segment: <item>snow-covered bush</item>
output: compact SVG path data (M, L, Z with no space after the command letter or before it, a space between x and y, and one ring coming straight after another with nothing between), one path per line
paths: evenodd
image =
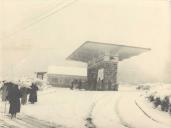
M35 84L38 86L39 90L43 90L48 88L52 86L48 85L46 80L36 79L34 79Z
M160 104L161 106L161 101L160 97L156 97L158 98L155 98L153 102L155 107L157 108Z
M19 86L24 86L30 88L33 82L34 83L38 86L38 87L40 91L52 86L46 84L48 83L44 80L39 79L35 78L36 79L23 79L19 81L21 82L18 82Z
M154 107L166 112L169 112L171 115L171 85L163 84L158 84L160 85L152 86L151 85L149 92L148 90L147 96L148 100L154 104Z
M150 85L140 85L135 89L140 90L150 90Z

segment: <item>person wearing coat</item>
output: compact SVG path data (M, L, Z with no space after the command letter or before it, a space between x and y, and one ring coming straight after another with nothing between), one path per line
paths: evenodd
M29 103L30 101L32 105L33 104L36 102L37 102L37 94L38 88L36 84L34 83L32 83L30 91L29 99Z
M4 83L0 89L1 93L1 97L2 101L6 101L7 96L8 94L8 90L7 83Z
M73 90L74 86L74 79L71 83L71 88L69 89Z
M78 89L82 89L82 83L81 78L78 82Z
M21 96L21 104L24 105L27 103L27 96L29 93L29 88L23 86L20 88Z
M16 114L20 112L20 100L21 94L17 84L12 83L8 83L11 84L9 89L8 92L7 100L9 101L10 105L9 110L10 115L11 113L11 119L14 117L16 117Z

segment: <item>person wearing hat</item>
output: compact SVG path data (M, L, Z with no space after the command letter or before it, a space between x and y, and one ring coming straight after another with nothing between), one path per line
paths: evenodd
M29 102L31 102L31 104L35 104L33 103L37 102L37 94L38 88L35 82L33 82L31 86L29 98Z
M29 88L27 87L22 83L20 88L21 96L21 104L24 105L27 103L27 96L29 93Z
M20 112L20 102L21 94L17 84L10 82L9 85L10 83L10 87L8 91L8 95L7 98L10 104L9 111L9 112L11 115L11 119L14 117L16 117L16 114Z

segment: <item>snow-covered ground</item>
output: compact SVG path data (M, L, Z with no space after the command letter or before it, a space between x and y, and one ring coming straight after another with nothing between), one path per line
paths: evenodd
M171 96L171 84L157 83L148 83L140 85L142 87L142 91L144 87L145 89L143 90L147 90L147 94L150 95L152 94L156 96L156 97L160 97L162 99L166 96Z
M151 107L155 108L155 109L160 111L162 110L164 112L168 112L166 113L171 114L171 84L157 83L147 83L149 84L144 84L137 87L137 89L141 90L142 92L142 97L143 95L145 100L146 98L146 102L151 102Z
M95 126L98 128L159 128L170 128L171 124L171 117L167 114L163 114L163 113L152 108L144 99L140 94L140 91L138 91L132 86L122 86L121 84L119 92L109 91L86 91L72 90L64 88L47 88L43 91L39 91L38 96L38 102L35 104L28 104L21 107L21 112L18 116L18 119L11 120L8 116L3 116L4 107L4 103L1 103L0 109L1 113L0 117L0 125L7 125L7 127L14 126L18 128L22 127L23 128L32 128L30 127L41 128L51 127L70 128L90 128L89 125ZM92 122L90 122L86 119L92 119ZM9 106L7 103L7 108Z

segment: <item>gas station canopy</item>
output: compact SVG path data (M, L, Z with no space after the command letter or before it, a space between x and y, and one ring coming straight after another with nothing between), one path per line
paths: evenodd
M71 60L79 61L87 63L92 60L96 58L104 57L106 55L113 57L117 56L120 62L121 61L125 59L129 58L133 56L136 56L140 54L148 51L152 49L146 48L137 47L122 45L113 44L105 43L95 42L89 41L87 41L78 48L66 59Z

